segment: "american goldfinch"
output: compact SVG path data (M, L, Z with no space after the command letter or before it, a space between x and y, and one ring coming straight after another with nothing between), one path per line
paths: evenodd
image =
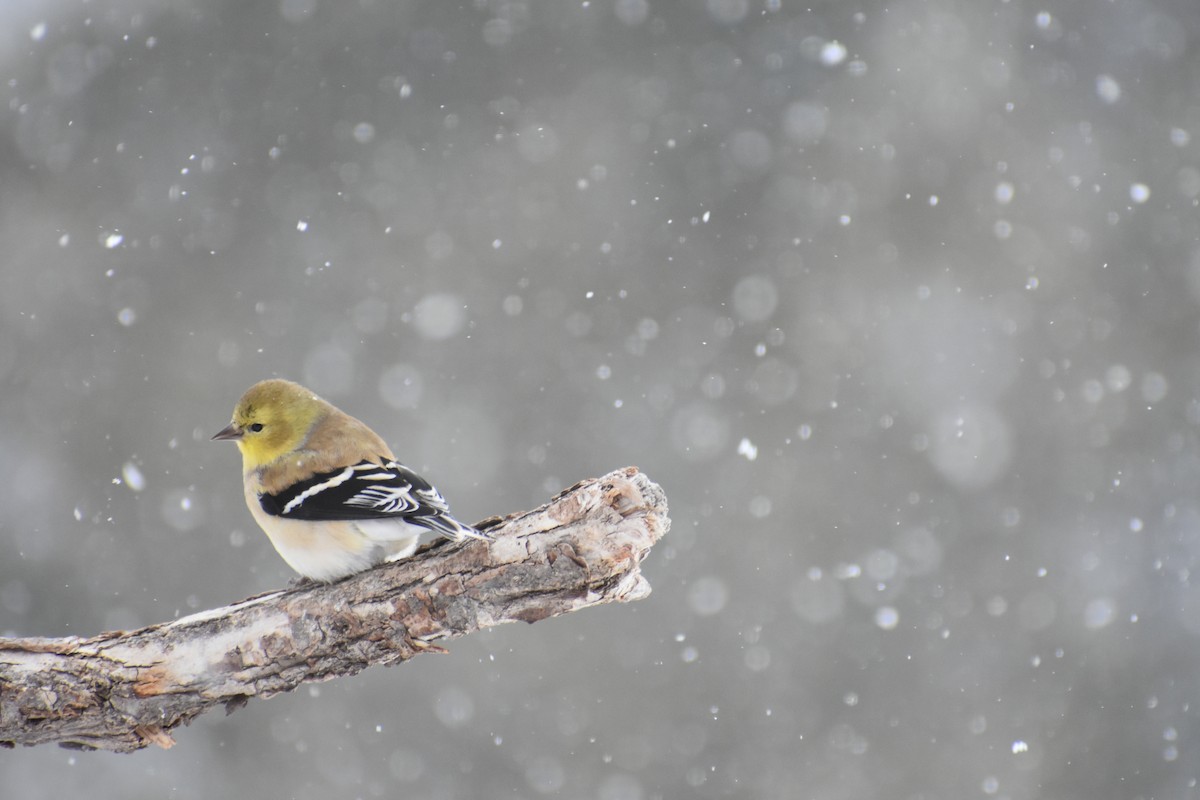
M213 436L213 440L234 440L242 453L245 500L253 516L284 560L301 575L328 583L380 563L404 558L415 552L420 534L432 531L452 540L489 537L451 518L443 496L420 476L398 462L385 442L371 428L294 382L275 379L255 383L238 401L230 425Z

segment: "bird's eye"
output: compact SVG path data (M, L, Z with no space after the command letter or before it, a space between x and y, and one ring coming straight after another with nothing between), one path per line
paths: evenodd
M261 432L265 426L261 423L254 423L249 426L249 429L253 432Z

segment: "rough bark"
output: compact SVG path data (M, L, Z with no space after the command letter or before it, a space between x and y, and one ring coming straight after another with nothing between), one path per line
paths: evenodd
M233 711L253 697L267 697L307 683L351 675L370 666L396 664L423 652L443 650L435 642L511 621L532 622L603 603L641 599L651 591L638 565L669 527L666 499L660 488L633 467L575 485L538 509L480 523L494 535L493 542L438 543L401 562L380 566L330 585L309 583L130 632L111 632L88 638L0 638L0 747L56 742L64 746L130 752L152 744L170 748L174 728L217 706Z

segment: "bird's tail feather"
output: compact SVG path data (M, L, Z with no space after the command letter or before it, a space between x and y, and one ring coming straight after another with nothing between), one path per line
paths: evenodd
M468 538L484 540L492 540L491 536L472 527L464 524L445 514L431 516L422 518L419 521L433 531L447 538L457 542ZM410 521L418 521L414 519Z

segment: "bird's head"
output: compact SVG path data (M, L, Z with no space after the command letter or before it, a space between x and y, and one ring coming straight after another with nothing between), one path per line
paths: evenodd
M270 379L258 383L249 388L235 406L230 425L213 436L213 440L230 440L236 442L243 456L244 465L247 470L259 468L303 447L314 424L330 411L330 406L309 389L289 381L278 379Z

